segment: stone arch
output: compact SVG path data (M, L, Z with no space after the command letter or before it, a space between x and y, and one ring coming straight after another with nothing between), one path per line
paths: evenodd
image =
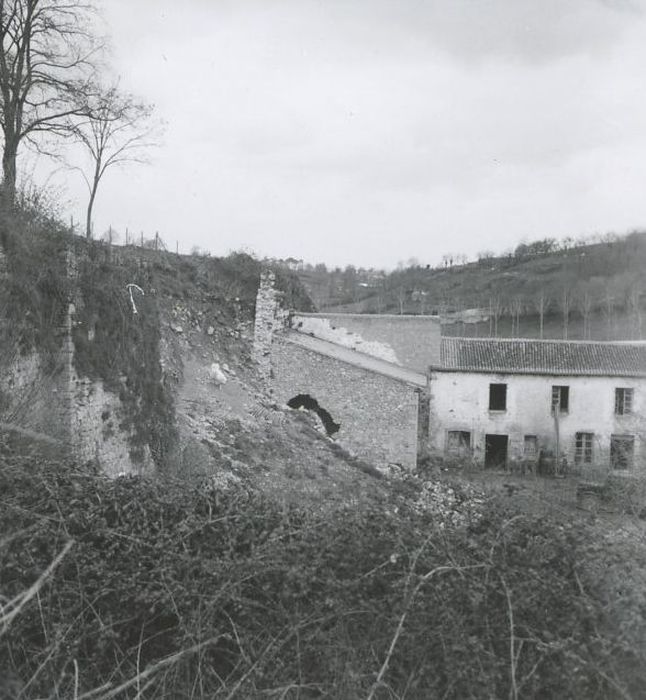
M335 422L331 415L325 408L321 407L317 400L308 394L298 394L287 402L288 407L295 409L304 408L317 414L323 424L327 435L331 437L338 432L340 428L340 424Z

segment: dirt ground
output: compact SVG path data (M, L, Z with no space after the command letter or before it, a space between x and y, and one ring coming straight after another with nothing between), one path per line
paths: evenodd
M451 470L442 472L442 478L464 480L489 494L498 496L528 512L538 515L549 515L570 520L584 520L589 523L595 523L608 530L630 530L646 540L646 519L640 516L641 508L626 508L625 503L609 501L587 501L576 498L579 484L588 482L584 477L570 476L561 478L547 476L510 474L502 471L484 470L471 470L458 472Z

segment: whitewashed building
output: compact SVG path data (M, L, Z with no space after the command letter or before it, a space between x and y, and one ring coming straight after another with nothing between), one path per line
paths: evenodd
M430 445L432 451L470 458L486 467L502 467L513 461L536 460L540 452L550 452L581 471L600 467L623 471L646 468L646 344L542 340L442 338L440 363L430 368Z

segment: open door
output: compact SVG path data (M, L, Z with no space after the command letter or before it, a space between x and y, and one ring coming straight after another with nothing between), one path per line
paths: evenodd
M508 441L508 435L485 434L485 468L490 469L505 469L507 463Z

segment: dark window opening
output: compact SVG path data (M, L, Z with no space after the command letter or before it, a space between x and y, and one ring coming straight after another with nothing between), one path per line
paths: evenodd
M627 415L632 413L633 399L633 388L615 388L615 415Z
M332 436L340 430L340 424L335 422L329 412L320 406L317 400L307 394L299 394L288 401L288 407L294 409L304 408L317 414L323 425L328 436Z
M485 434L485 468L502 469L506 467L508 446L508 435Z
M610 466L614 469L629 469L633 466L634 452L634 443L635 439L633 435L612 435L610 446Z
M471 434L467 431L448 431L447 438L446 449L447 453L459 456L465 456L471 453Z
M496 411L506 411L507 384L490 384L489 395L489 410Z
M575 454L574 458L575 464L591 464L593 460L593 447L594 433L575 433Z
M569 386L552 386L552 398L551 400L552 412L555 412L558 406L558 413L567 413L569 410Z

